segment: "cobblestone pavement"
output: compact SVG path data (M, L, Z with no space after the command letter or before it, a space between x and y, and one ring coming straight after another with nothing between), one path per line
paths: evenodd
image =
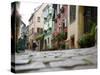
M97 68L97 48L96 46L94 47L89 48L77 49L64 50L50 51L45 51L39 52L35 51L27 50L26 51L15 55L16 61L15 60L16 68L15 66L16 72L33 72L48 71L56 71L69 70L84 69L92 69Z

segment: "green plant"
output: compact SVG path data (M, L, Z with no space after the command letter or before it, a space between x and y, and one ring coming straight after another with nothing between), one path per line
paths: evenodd
M96 25L97 24L93 23L91 29L90 33L95 39L96 33Z
M65 36L65 34L66 33L62 32L58 34L56 38L57 38L58 41L64 40Z
M65 43L61 44L60 47L61 49L65 49L66 46Z
M84 34L79 40L79 42L78 42L81 48L85 48L89 47L94 46L95 42L95 40L92 34L88 33L89 34Z
M85 34L81 37L80 38L78 42L81 48L83 48L90 47L95 45L95 39L96 41L95 35L96 37L96 24L95 23L91 23L90 27L91 25L90 30L91 28L90 32Z

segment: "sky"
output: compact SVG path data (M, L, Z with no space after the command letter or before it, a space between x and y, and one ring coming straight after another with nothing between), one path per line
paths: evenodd
M25 26L29 25L29 22L28 21L30 17L32 14L33 12L34 14L34 9L41 5L43 3L38 3L34 2L36 3L30 2L21 2L20 5L20 9L19 10L21 17L22 21L27 25Z

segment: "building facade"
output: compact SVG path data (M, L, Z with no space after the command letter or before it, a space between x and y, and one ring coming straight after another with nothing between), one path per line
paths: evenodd
M32 15L29 20L30 24L29 25L29 48L32 49L32 42L35 41L36 41L37 45L38 45L37 50L45 50L54 49L52 50L57 49L55 50L60 49L74 48L78 48L80 47L78 42L79 40L82 36L83 35L90 32L91 30L92 25L91 22L95 23L97 26L97 9L96 7L86 6L67 5L53 4L42 4L42 5L38 7Z
M68 10L68 6L66 5L64 5L54 4L54 8L53 6L54 10L54 16L53 17L55 22L54 23L54 29L53 33L54 41L53 39L52 44L54 44L59 47L56 47L60 49L61 47L59 46L63 45L61 44L65 42L65 39L67 39L67 23L68 25L67 20L68 12L67 14Z
M37 50L38 50L42 49L40 47L40 45L42 45L44 44L41 44L39 39L38 38L41 34L43 31L43 19L44 21L43 16L43 12L42 12L46 5L47 4L43 4L39 6L31 16L29 20L29 41L30 47L28 48L32 49L32 42L35 41L37 42L38 46ZM43 46L41 46L41 47L42 47Z
M97 8L96 7L80 6L69 5L68 8L68 19L67 17L68 21L68 37L66 41L66 44L69 45L69 48L79 48L79 46L78 41L80 37L84 34L89 33L91 29L91 22L95 22L93 23L97 24Z
M43 31L44 37L44 45L43 43L44 47L43 45L44 49L51 49L52 47L52 42L51 44L52 37L53 25L54 27L53 14L54 10L53 9L53 5L52 4L49 4L44 8L43 12L43 16L44 20L43 29L44 33Z

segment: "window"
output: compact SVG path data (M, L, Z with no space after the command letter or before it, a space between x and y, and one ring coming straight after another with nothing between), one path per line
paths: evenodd
M90 32L91 30L92 24L90 23L96 23L97 25L97 8L95 7L91 7L85 6L84 9L84 33Z
M64 19L65 27L67 27L67 19Z
M75 5L71 5L70 8L70 24L75 21L76 13L76 6Z
M37 21L40 22L40 17L37 17Z
M64 22L62 28L63 26L63 31L65 27L65 24Z
M42 33L43 31L43 29L41 28L37 28L37 33Z
M37 28L37 33L39 33L40 32L40 28Z

